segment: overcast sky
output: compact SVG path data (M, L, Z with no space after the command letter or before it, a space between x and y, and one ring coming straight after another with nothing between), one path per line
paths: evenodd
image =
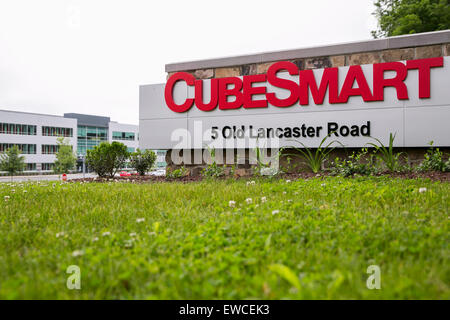
M138 124L138 85L165 82L166 76L164 66L168 63L296 48L351 41L370 39L370 31L376 27L375 18L370 14L374 11L373 0L255 0L228 0L224 1L204 0L172 0L168 1L132 0L0 0L0 109L63 115L66 111L108 116L115 121Z

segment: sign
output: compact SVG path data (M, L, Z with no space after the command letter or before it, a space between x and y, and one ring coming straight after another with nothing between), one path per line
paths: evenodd
M374 137L388 144L389 133L396 134L395 146L422 147L433 141L435 146L450 146L450 74L449 69L450 57L437 58L309 70L299 70L295 64L285 61L274 63L265 74L202 80L195 79L193 75L185 72L174 73L165 84L140 86L140 144L142 148L153 148L166 149L179 148L202 149L205 145L220 148L248 148L240 143L249 139L277 139L280 146L300 145L298 141L315 148L328 133L347 147L362 147Z

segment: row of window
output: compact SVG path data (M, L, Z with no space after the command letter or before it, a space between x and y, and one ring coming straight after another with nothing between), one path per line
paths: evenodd
M18 124L4 123L0 123L0 134L7 134L28 135L36 135L37 131L37 126L35 125Z
M56 136L61 137L59 136L66 137L73 137L73 128L54 127L44 126L42 128L42 135L45 136Z
M18 146L19 150L24 154L36 154L36 144L14 144L4 143L0 143L0 153L5 151L11 148L15 145Z
M42 145L41 148L41 153L44 154L56 154L58 151L59 150L59 146L57 145Z
M18 144L0 143L0 153L5 151L11 148L15 145L17 145L20 151L24 154L36 154L36 144ZM42 145L41 148L41 153L44 154L55 154L57 153L59 149L59 145Z
M37 135L37 126L35 125L18 124L6 123L0 123L0 134L6 134L29 135ZM42 136L56 136L69 137L73 137L73 128L55 127L46 126L42 126Z
M121 140L134 141L135 139L135 133L133 132L121 132L113 131L112 135L112 139L115 140Z

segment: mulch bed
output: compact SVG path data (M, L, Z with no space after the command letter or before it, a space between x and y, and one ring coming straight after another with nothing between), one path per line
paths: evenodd
M113 179L107 178L96 178L72 179L69 181L76 182L109 182L116 181L120 182L127 181L134 183L138 183L165 182L174 181L186 183L200 181L206 179L200 176L187 176L176 179L170 179L163 176L155 176L147 175L145 176L113 177ZM395 173L386 172L384 173L377 174L377 176L389 176L394 178L413 179L429 179L435 181L450 182L450 172L429 172L419 173L415 172ZM302 172L304 173L287 174L283 174L278 177L281 179L288 179L292 180L301 179L307 179L317 177L321 177L330 175L326 172L323 172L319 174L315 174L311 172ZM243 177L236 177L233 179L240 179L249 180L254 177L249 176L245 176ZM222 179L227 179L230 177L219 178Z

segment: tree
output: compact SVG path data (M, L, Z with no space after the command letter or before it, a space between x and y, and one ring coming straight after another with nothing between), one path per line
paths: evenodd
M59 147L56 156L56 160L54 163L54 171L57 173L67 173L72 170L73 170L76 165L76 157L73 151L72 147L67 140L62 137L57 138L57 143Z
M378 23L378 29L372 32L372 37L377 38L433 31L450 29L450 0L375 0L376 11L373 14L377 17Z
M22 153L21 152L16 144L11 148L7 149L5 153L1 154L0 155L0 170L5 171L7 171L11 176L11 181L13 176L13 175L24 170L25 166L24 159L25 161L25 157L20 155Z
M134 169L142 176L152 167L156 160L156 155L153 151L149 150L146 150L142 151L138 148L135 152L131 154L131 164Z
M111 144L107 142L102 142L99 146L95 146L94 149L87 151L86 160L88 167L98 174L99 177L108 177L112 178L116 174L119 169L123 167L126 161L130 157L126 146L122 143L114 141Z

